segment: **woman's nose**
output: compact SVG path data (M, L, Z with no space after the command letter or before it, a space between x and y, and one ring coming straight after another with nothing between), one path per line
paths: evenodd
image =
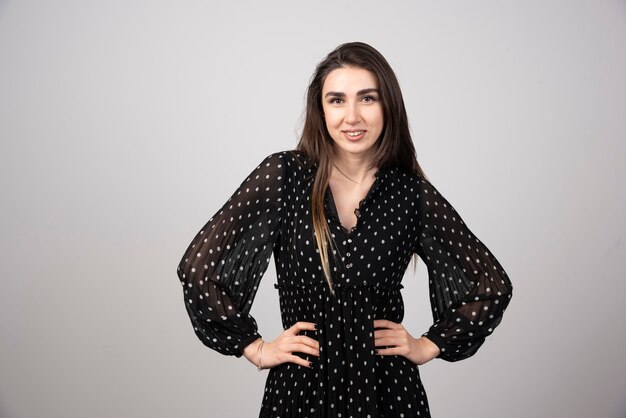
M360 120L360 115L359 110L356 104L351 104L347 106L346 111L345 119L346 123L350 124L354 124L359 122Z

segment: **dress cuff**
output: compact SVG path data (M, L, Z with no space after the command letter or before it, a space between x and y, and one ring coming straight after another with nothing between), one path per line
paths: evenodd
M261 336L258 332L254 332L256 333L250 335L250 336L246 337L240 342L239 347L239 352L235 353L235 357L240 358L243 354L245 348L250 344L260 338L261 338Z
M444 339L440 336L433 332L425 332L422 336L427 338L431 341L436 345L437 345L440 350L440 352L436 358L440 358L445 352L445 348L446 344Z

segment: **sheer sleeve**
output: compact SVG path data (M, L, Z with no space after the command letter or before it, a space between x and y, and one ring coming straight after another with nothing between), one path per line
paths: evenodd
M438 357L447 361L458 361L472 356L499 324L512 296L512 285L506 273L498 261L484 244L472 233L452 206L427 179L419 177L418 183L419 237L415 250L425 263L428 271L431 308L434 324L423 335L437 345L441 351Z
M283 212L283 196L285 176L285 163L280 152L268 156L256 167L220 209L195 236L185 252L177 268L177 274L183 287L185 305L196 334L205 345L223 354L241 357L246 346L260 337L256 321L249 313L261 279L269 264L274 246L277 240Z

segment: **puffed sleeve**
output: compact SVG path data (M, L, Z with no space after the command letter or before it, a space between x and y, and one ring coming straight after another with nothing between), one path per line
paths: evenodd
M260 337L256 321L249 313L261 279L269 264L274 246L280 234L279 230L283 213L283 198L285 175L285 164L282 153L274 153L264 158L232 195L195 236L185 252L177 268L177 274L183 288L185 305L196 334L205 345L225 355L242 356L245 347Z
M472 233L452 206L429 181L419 176L418 183L419 236L415 250L424 262L428 271L431 308L434 323L423 335L437 345L441 351L438 357L447 361L458 361L472 356L499 324L512 296L512 284L499 262L484 244Z

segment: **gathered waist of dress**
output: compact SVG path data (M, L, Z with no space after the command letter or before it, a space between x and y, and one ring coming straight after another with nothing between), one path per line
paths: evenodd
M337 290L357 288L369 288L375 290L398 290L404 287L401 283L383 283L359 282L354 283L334 283L334 289ZM275 283L274 286L277 289L307 289L318 288L322 286L328 288L328 283L320 281L319 282L299 283Z

